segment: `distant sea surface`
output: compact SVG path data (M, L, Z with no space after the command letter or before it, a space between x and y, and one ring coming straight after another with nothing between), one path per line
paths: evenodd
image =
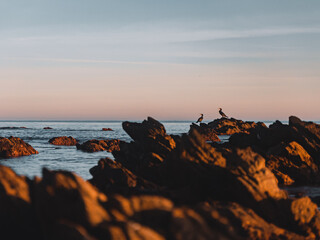
M93 139L103 140L104 139L119 139L128 142L132 140L122 129L122 122L118 121L96 121L41 121L0 121L0 137L8 137L12 136L21 138L35 148L40 154L22 157L6 159L0 159L0 164L8 166L15 170L18 174L25 175L31 178L35 176L42 176L41 172L43 167L53 170L63 169L64 170L72 171L86 179L92 178L89 172L90 168L96 165L99 159L107 157L113 158L112 154L104 151L93 153L87 153L76 149L76 146L56 146L48 143L49 139L60 136L71 136L77 139L81 143ZM163 123L168 134L177 134L188 133L191 121L164 121ZM220 136L221 141L227 141L228 136ZM110 128L114 131L102 131L102 128ZM51 127L51 130L45 130L44 127ZM268 125L272 122L264 122Z

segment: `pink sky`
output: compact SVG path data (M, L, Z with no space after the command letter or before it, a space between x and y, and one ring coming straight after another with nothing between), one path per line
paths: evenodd
M223 66L188 64L137 64L120 63L99 65L77 66L63 65L44 67L30 67L12 68L8 67L0 70L0 79L6 79L1 85L0 105L1 119L95 119L99 120L128 119L144 119L147 115L163 120L173 120L196 119L200 113L204 113L206 121L219 117L217 108L221 107L230 116L243 119L264 120L272 120L277 119L286 120L291 115L296 115L304 119L318 120L320 115L318 71L313 70L311 65L307 74L300 69L296 69L289 65L277 63L262 64L235 66Z

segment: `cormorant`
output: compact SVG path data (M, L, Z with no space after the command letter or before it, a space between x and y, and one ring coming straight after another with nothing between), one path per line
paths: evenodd
M223 118L228 118L226 114L222 112L222 108L219 108L219 113L222 117Z
M201 115L198 119L196 123L199 123L197 122L201 123L203 119L203 114L201 114Z

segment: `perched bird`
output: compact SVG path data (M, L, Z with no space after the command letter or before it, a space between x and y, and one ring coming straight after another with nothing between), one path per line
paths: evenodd
M197 122L201 123L203 119L203 114L201 114L201 115L198 119L196 123L199 123Z
M219 113L222 117L223 118L228 118L226 114L222 112L222 108L219 108Z

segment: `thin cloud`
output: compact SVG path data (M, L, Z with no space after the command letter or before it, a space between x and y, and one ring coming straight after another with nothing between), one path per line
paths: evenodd
M169 65L186 65L184 64L175 63L161 62L157 62L153 61L149 62L143 61L129 61L109 60L105 60L85 59L78 59L60 58L10 58L14 60L20 59L18 60L22 60L41 61L53 62L72 63L93 63L91 64L97 63L114 64L118 64L147 65L156 65L160 64Z
M109 30L101 33L88 32L70 35L66 34L63 34L55 36L31 36L15 37L8 39L11 42L17 43L36 42L48 42L53 41L57 43L71 43L77 41L110 44L122 44L126 43L130 44L159 43L177 43L181 42L204 41L224 39L249 38L257 38L273 36L277 36L299 34L309 34L320 33L320 27L306 28L270 28L258 29L236 30L213 30L209 29L205 30L180 30L174 29L168 30L168 28L163 27L154 29L144 28L140 26L138 29L135 27L131 27L127 29L122 29L121 31Z

